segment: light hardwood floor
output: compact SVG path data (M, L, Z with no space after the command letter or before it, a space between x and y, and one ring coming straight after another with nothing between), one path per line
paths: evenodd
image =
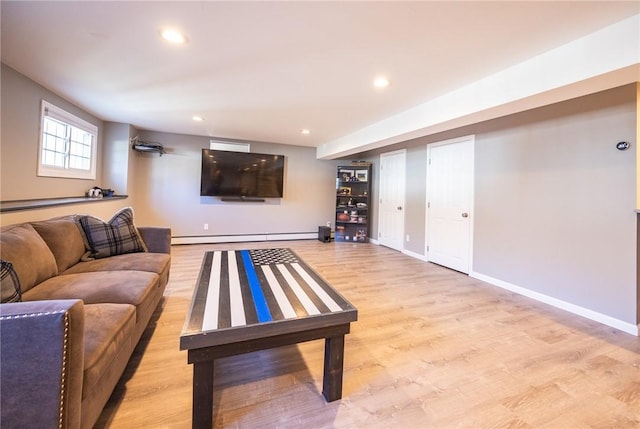
M487 284L464 275L374 244L326 243L310 240L304 241L174 246L171 277L161 307L156 312L155 323L147 329L126 371L95 427L100 428L189 428L191 424L191 395L192 367L187 364L187 353L179 350L179 337L205 250L215 249L290 247L352 303L358 310L358 318L346 338L344 370L343 400L326 403L322 396L323 340L222 359L216 363L214 403L215 428L640 428L640 339Z

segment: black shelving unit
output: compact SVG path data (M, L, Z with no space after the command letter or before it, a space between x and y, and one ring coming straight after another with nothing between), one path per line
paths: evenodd
M346 242L365 243L369 241L369 210L371 189L372 171L370 163L353 163L349 165L338 166L336 180L336 211L334 239L338 242Z

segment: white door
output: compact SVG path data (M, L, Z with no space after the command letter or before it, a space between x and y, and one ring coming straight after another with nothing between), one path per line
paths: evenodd
M405 184L406 166L406 151L402 150L380 155L380 160L379 183L380 196L379 201L379 211L378 240L380 244L397 250L403 250L404 221Z
M472 242L474 146L474 136L427 145L427 151L427 247L426 252L428 260L464 273L469 273L470 267Z

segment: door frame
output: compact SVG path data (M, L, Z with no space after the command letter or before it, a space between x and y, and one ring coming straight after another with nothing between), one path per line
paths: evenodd
M377 215L378 221L376 242L380 245L383 245L392 249L400 251L404 251L404 246L405 244L404 237L406 229L406 167L407 149L400 149L398 150L382 153L379 156L380 161L378 171L378 192L377 205ZM380 236L380 232L382 220L382 210L380 200L382 193L382 189L383 185L382 180L382 158L388 156L395 156L398 155L402 155L403 159L404 169L403 173L404 191L402 197L402 234L400 242L401 243L400 250L381 243Z
M475 134L464 136L426 144L427 156L425 194L425 246L424 251L426 261L430 261L428 249L429 245L429 164L431 156L431 150L436 147L447 145L456 144L471 141L472 169L470 177L472 178L470 185L470 216L469 227L468 274L473 272L473 243L475 219Z

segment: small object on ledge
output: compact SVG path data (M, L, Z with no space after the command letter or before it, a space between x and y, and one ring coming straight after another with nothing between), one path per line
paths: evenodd
M94 187L88 190L86 196L92 198L101 198L103 197L103 193L102 189L96 186L94 186Z
M95 198L112 197L115 195L115 191L112 189L103 189L97 186L94 186L94 187L88 190L85 195L90 198Z

